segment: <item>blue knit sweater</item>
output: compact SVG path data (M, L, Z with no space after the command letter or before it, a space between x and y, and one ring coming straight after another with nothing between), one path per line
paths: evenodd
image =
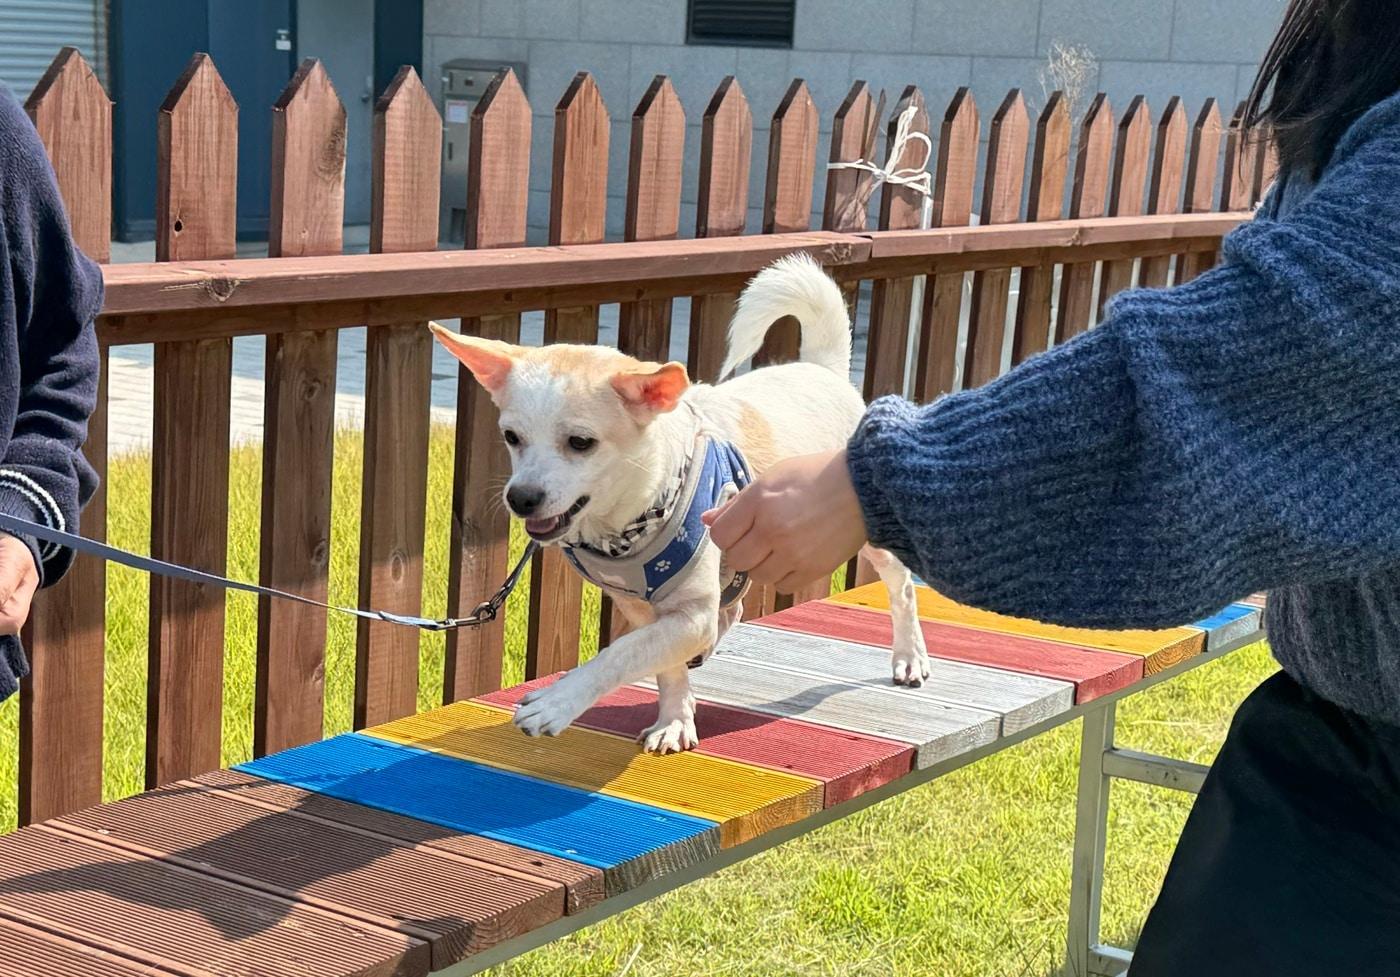
M1130 292L1112 303L1103 325L981 387L920 408L893 397L873 403L849 447L849 465L872 541L894 551L947 596L982 608L1064 624L1113 628L1173 626L1198 619L1254 591L1269 591L1268 635L1283 669L1322 697L1370 717L1400 725L1400 98L1399 94L1377 105L1355 124L1314 186L1283 180L1257 218L1225 239L1220 267L1179 288Z
M99 362L93 321L101 306L103 290L100 269L74 246L54 176L38 134L11 92L0 85L0 511L61 529L76 530L79 508L94 492L97 478L79 451L96 401ZM18 637L0 635L0 700L13 694L28 668ZM44 585L55 583L71 563L72 552L27 538Z

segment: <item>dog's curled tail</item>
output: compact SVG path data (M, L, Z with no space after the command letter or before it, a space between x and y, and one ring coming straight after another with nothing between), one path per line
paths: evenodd
M729 327L727 356L719 377L728 377L738 365L751 357L759 350L770 326L784 316L794 316L800 323L801 339L799 360L824 367L846 379L849 375L851 352L851 329L843 296L839 287L807 253L796 253L781 258L757 274L742 293Z

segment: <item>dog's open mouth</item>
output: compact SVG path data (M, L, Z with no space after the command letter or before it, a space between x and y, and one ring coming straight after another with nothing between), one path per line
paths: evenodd
M570 526L574 517L590 502L590 496L581 496L567 511L548 517L533 517L525 520L525 528L528 535L538 542L550 542L559 538L565 534Z

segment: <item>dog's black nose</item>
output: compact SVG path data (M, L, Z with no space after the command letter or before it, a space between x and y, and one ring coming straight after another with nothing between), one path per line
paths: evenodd
M507 490L506 499L509 507L517 516L526 517L533 515L544 500L545 494L543 490L533 486L512 486Z

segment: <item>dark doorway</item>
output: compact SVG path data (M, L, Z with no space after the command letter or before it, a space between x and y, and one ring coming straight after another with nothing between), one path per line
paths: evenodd
M111 96L114 102L114 236L121 241L151 240L154 234L156 183L157 112L166 95L194 53L208 49L208 4L182 0L111 0L110 40L111 64Z
M268 231L271 185L271 109L294 72L293 0L208 0L209 44L207 48L239 108L239 146L238 231L240 237L265 237Z
M347 159L346 223L368 222L370 134L373 102L402 64L422 65L423 0L154 0L111 0L112 96L115 102L115 165L114 234L120 241L148 240L154 235L156 144L156 112L193 53L208 51L239 106L238 227L240 237L258 239L267 235L270 208L271 108L303 57L321 57L347 110L351 141Z
M347 148L344 219L347 225L364 225L370 222L370 194L373 108L376 91L373 80L375 0L297 0L297 46L299 59L316 58L321 60L346 111L347 127Z

